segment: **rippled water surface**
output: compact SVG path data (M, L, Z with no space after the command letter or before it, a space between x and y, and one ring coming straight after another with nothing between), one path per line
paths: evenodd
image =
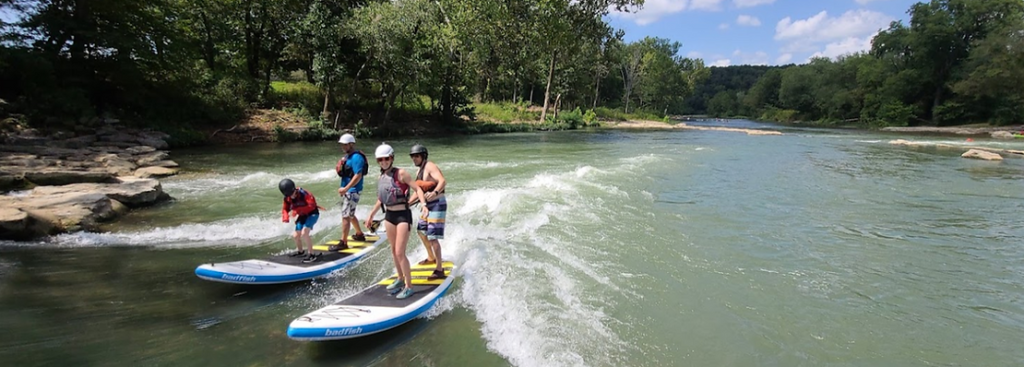
M285 332L290 319L354 293L392 270L389 251L382 249L351 270L312 282L268 287L232 286L201 281L191 273L199 263L264 256L291 247L288 226L279 222L280 198L275 183L286 175L316 194L325 210L313 236L319 240L338 237L337 179L332 169L339 156L337 144L253 145L171 153L188 172L163 181L174 202L131 214L102 234L74 233L34 243L0 244L0 358L5 365L316 366L323 365L620 366L1024 366L1024 159L989 162L959 158L961 151L889 145L892 138L965 145L964 138L788 128L781 137L710 131L608 131L493 135L423 140L450 182L445 256L460 265L460 277L447 297L427 315L393 331L349 342L303 343L287 340ZM975 139L974 145L1022 149L1017 143ZM418 261L426 252L414 239L408 255ZM734 121L725 125L761 128L757 123ZM400 153L415 141L392 141ZM372 152L375 143L360 141L361 149ZM413 167L406 155L399 155L400 166ZM376 190L371 180L365 198ZM360 218L369 210L364 198Z

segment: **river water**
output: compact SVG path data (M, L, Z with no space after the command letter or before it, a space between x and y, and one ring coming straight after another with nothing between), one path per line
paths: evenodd
M128 215L104 233L73 233L31 243L0 243L0 355L3 365L148 366L863 366L1018 366L1024 363L1024 158L995 162L961 159L958 151L889 145L893 138L966 145L962 137L920 136L853 131L782 128L783 136L756 136L720 131L591 131L488 135L390 142L402 153L416 142L425 143L448 179L449 210L444 254L460 266L453 290L427 315L392 331L353 341L309 343L290 341L284 333L291 319L351 294L392 271L389 251L382 249L348 271L312 282L266 287L224 285L200 280L191 273L199 263L260 257L292 248L288 225L281 223L277 181L288 176L315 194L326 210L313 234L316 241L336 238L340 233L334 165L340 154L336 143L272 144L172 152L186 172L162 182L175 201ZM1024 142L978 140L970 144L1022 149ZM408 255L414 262L424 258L425 250L413 238ZM778 128L745 121L730 121L728 127ZM358 146L371 154L377 142L363 140ZM369 181L363 198L372 198L376 183ZM365 218L371 199L364 199L358 217ZM407 154L399 154L398 165L411 168Z

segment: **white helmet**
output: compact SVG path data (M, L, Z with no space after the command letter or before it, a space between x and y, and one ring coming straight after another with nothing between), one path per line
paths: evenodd
M341 144L351 144L356 142L356 141L353 135L351 134L346 133L341 136L338 142Z
M377 147L375 151L375 158L381 158L390 157L394 155L394 151L392 147L385 143Z

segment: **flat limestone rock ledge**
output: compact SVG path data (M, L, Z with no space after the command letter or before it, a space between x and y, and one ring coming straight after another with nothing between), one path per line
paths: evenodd
M890 140L888 144L915 147L934 147L943 149L960 150L967 150L961 156L965 158L973 158L991 160L1003 160L1002 155L1019 157L1024 158L1024 151L1019 150L1003 149L984 147L978 147L954 145L937 143L927 143L910 141L903 139Z
M97 231L99 225L122 215L130 208L149 206L170 199L169 195L163 192L159 180L133 177L116 177L112 183L81 183L58 186L41 186L22 194L0 196L0 239L19 240L27 240L44 236L80 230Z
M153 147L141 146L125 149L114 147L93 147L69 152L59 149L48 149L44 147L27 147L7 146L0 149L0 192L37 186L60 185L79 183L115 183L118 176L159 177L171 176L178 173L178 163L167 159L169 154L163 151L139 152Z
M135 176L143 178L158 177L165 177L175 175L179 172L178 168L172 167L151 166L149 167L144 167L136 170L134 173Z
M13 135L0 133L0 192L50 185L63 185L79 183L113 183L119 176L162 177L178 174L178 164L170 160L167 150L166 135L158 132L136 131L108 126L92 134L63 139L67 134L56 134L46 137L31 129Z
M750 129L719 127L691 126L684 123L674 125L676 129L701 130L723 131L734 132L740 132L745 133L748 135L782 135L782 133L778 131L770 130Z
M652 129L656 130L661 129L676 129L693 130L716 131L739 132L745 133L749 135L782 135L781 132L772 130L750 129L703 126L693 126L683 123L671 124L659 121L645 120L631 120L622 122L614 121L601 121L602 125L609 128L632 129Z

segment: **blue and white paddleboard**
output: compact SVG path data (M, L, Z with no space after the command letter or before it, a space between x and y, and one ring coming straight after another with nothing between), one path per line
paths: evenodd
M367 255L379 245L385 242L384 236L366 234L366 242L349 239L347 249L337 250L338 241L330 241L324 244L314 246L314 250L321 251L322 255L318 261L311 263L303 263L301 256L293 257L286 254L271 256L264 259L254 259L230 262L202 264L195 269L195 274L202 279L218 282L240 284L276 284L303 281L326 275L355 263Z
M287 334L290 339L309 341L321 341L356 338L381 332L401 325L426 312L447 292L456 277L452 274L455 267L452 262L443 262L446 277L442 279L428 279L435 267L434 265L413 265L412 271L414 295L405 299L397 299L385 289L397 278L393 275L355 294L336 303L304 315L293 320L289 326Z

